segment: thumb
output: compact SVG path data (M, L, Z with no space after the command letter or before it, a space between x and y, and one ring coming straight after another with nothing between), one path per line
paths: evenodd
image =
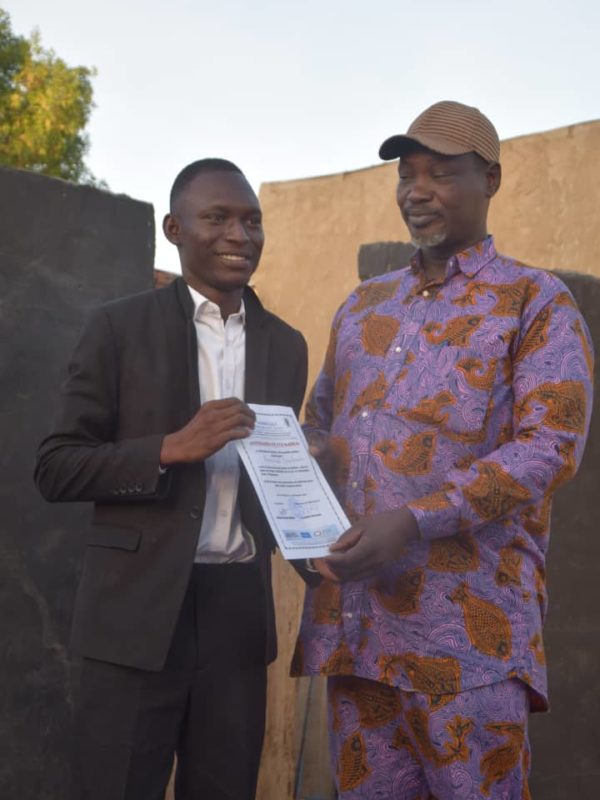
M324 558L313 558L313 563L319 572L322 578L329 581L334 582L339 582L339 578L337 574L331 569L326 559Z
M355 546L362 537L364 531L360 528L350 528L342 534L335 543L330 546L330 552L345 552Z

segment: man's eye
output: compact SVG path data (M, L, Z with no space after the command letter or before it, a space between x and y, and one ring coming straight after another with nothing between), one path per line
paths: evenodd
M409 181L412 177L412 176L404 174L400 174L399 177L399 181L401 182L405 182Z
M262 226L262 219L259 217L252 217L248 219L248 224L249 226L257 228Z
M444 171L441 171L433 173L433 178L436 179L442 179L440 180L448 179L452 180L455 176L455 173Z
M206 214L204 218L211 222L215 223L219 223L223 222L225 218L222 213L215 212L211 212Z

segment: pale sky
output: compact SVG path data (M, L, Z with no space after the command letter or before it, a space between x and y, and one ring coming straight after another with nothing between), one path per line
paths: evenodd
M261 182L340 172L377 164L379 143L391 134L404 132L414 117L434 101L451 98L479 107L495 124L502 139L600 118L600 0L304 0L300 3L271 0L170 0L164 4L153 0L0 0L17 34L28 35L37 26L44 46L52 49L70 65L96 66L98 73L93 82L96 107L87 129L92 143L87 162L95 175L106 180L111 190L153 203L157 220L157 268L179 271L176 249L163 240L160 225L174 176L190 161L209 156L229 158L242 168L257 192Z

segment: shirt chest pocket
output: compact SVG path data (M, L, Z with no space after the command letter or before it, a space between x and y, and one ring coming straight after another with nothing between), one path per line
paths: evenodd
M418 358L414 365L417 378L415 382L409 381L406 388L410 390L400 399L401 407L400 414L407 420L434 428L449 438L473 444L481 442L486 438L487 427L493 408L493 401L496 391L504 382L504 360L494 354L487 356L481 351L447 345Z

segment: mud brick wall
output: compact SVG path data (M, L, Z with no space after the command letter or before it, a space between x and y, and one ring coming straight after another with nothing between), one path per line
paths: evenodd
M389 270L389 242L410 241L396 205L397 163L391 162L359 170L311 178L262 184L260 194L267 236L261 264L253 280L265 305L304 332L309 346L309 384L313 383L324 358L332 318L340 303L359 282L355 260L361 244L378 242L377 265ZM550 610L546 630L552 697L552 713L532 719L534 799L547 800L574 798L594 800L600 796L600 753L591 725L600 701L597 686L600 661L600 581L595 578L599 555L600 485L599 415L596 410L591 439L580 476L557 496L549 561ZM499 251L541 268L570 270L600 279L600 238L595 220L600 216L600 159L593 156L600 150L600 119L590 122L501 141L503 184L492 204L489 227ZM301 580L285 576L286 609L294 624L280 630L279 645L280 657L272 669L270 696L273 706L295 708L295 715L287 721L269 715L270 744L274 758L277 742L287 742L289 747L277 749L278 772L286 771L293 783L299 753L298 722L306 718L306 690L287 676L303 595ZM567 278L593 331L600 359L598 284L583 277L580 284ZM360 277L368 275L373 265L366 264L361 250ZM260 800L281 800L282 794L264 792ZM378 141L373 142L373 162L377 160ZM328 775L322 774L321 785L328 785Z

